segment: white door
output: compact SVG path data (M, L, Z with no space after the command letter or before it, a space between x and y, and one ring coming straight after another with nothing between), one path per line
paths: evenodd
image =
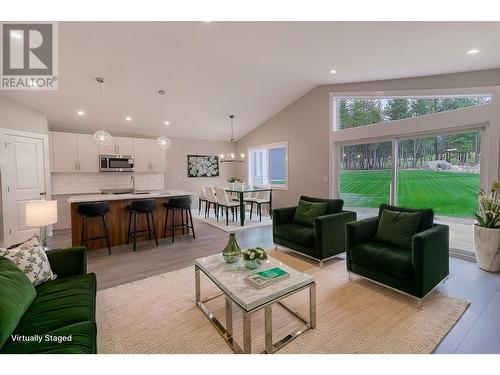
M5 136L5 162L2 168L2 187L4 211L3 219L4 233L4 248L27 239L35 233L38 233L38 228L30 228L26 226L25 215L25 201L44 198L46 194L45 177L45 167L43 145L42 139L9 135Z
M116 138L117 150L117 154L121 155L125 155L129 156L134 154L133 142L133 138L127 137L118 137Z
M151 160L151 153L150 140L141 138L133 138L134 154L134 170L137 172L141 172L150 171L151 169L150 158Z
M78 158L78 171L83 172L98 172L99 152L97 144L95 143L93 135L82 134L78 134L77 138Z
M150 140L151 154L151 170L157 172L165 172L166 170L166 150L160 148L156 140Z
M106 155L115 155L118 153L117 150L116 137L112 137L112 141L110 145L103 146L99 146L99 154Z
M52 135L53 160L54 172L75 172L78 170L77 141L78 134L54 132Z

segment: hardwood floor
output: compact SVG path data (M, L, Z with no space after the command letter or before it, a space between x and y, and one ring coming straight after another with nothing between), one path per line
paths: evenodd
M228 234L203 222L195 221L196 241L187 235L177 237L173 245L169 239L160 240L158 248L150 241L138 242L137 251L133 253L131 245L113 247L111 257L107 253L107 249L91 250L88 254L88 270L97 274L99 289L104 289L158 274L171 271L193 265L194 259L220 252L227 243ZM450 275L444 284L439 285L437 289L445 294L470 300L471 305L459 321L436 349L435 353L500 353L500 324L498 318L500 314L500 274L490 273L480 270L476 263L450 257ZM257 228L250 228L237 233L237 240L242 248L253 246L272 247L271 226ZM52 237L50 243L51 247L65 247L71 244L70 234Z

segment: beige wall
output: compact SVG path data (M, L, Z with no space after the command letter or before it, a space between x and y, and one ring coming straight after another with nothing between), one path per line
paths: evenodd
M330 109L329 97L331 93L407 90L446 89L474 87L500 86L500 69L461 73L415 78L344 84L318 86L259 126L238 141L239 150L245 150L249 147L280 141L289 141L289 191L277 191L273 193L274 207L280 207L294 205L300 195L311 195L321 197L329 197L329 147ZM238 167L238 177L247 180L247 164ZM500 103L492 103L497 108Z
M22 131L44 134L48 134L48 124L46 115L21 104L1 96L0 97L0 128L4 128Z
M224 141L207 141L194 139L178 138L173 138L171 147L167 151L167 161L166 182L165 186L169 189L180 189L196 193L199 193L203 185L225 185L228 178L234 176L234 166L231 164L220 164L220 177L187 177L187 155L218 155L227 152L228 143Z

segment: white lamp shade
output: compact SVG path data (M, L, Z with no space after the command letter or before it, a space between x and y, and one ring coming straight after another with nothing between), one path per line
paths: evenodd
M38 200L40 201L29 201L25 203L26 225L32 227L38 227L45 226L53 224L57 222L57 201L53 200L53 201Z

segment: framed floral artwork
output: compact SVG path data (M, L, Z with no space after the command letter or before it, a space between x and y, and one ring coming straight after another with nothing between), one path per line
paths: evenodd
M187 155L188 171L188 177L219 177L219 157L210 155Z

